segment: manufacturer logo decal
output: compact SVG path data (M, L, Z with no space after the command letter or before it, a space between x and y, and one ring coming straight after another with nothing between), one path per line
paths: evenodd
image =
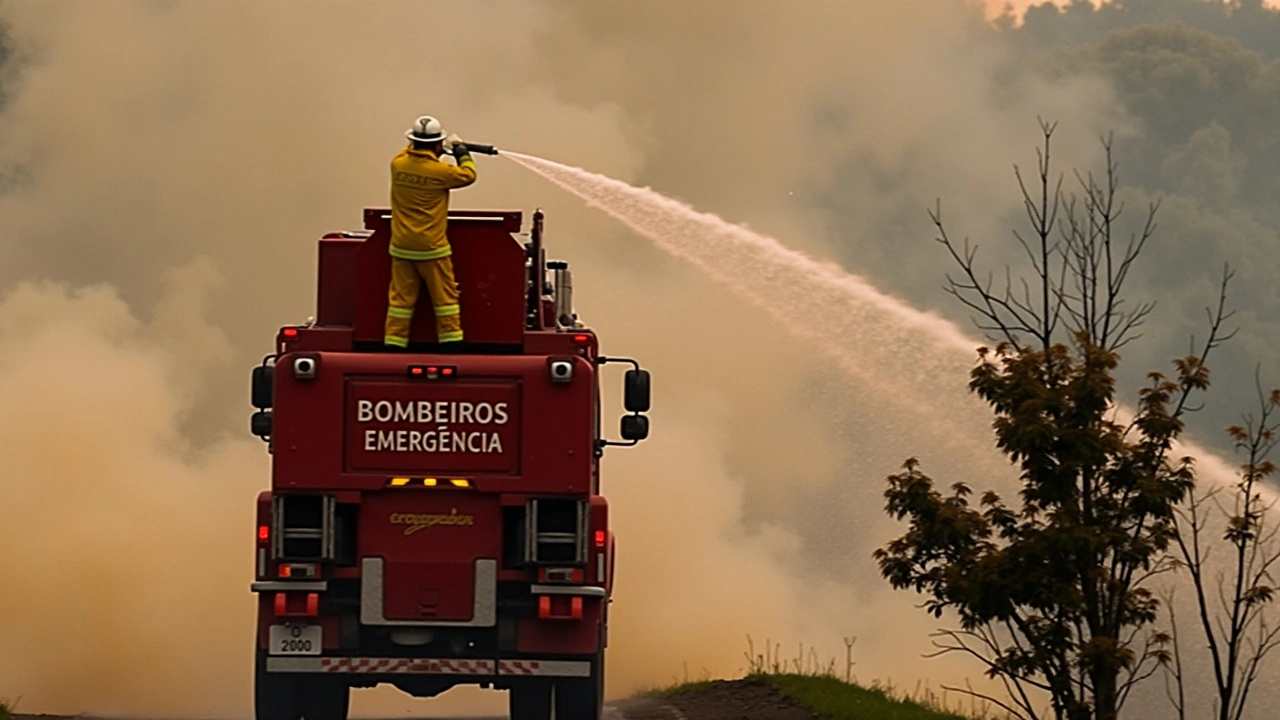
M408 536L428 528L439 526L474 526L474 515L460 514L456 508L451 508L450 513L428 514L396 513L391 515L389 519L390 524L405 526L404 535Z

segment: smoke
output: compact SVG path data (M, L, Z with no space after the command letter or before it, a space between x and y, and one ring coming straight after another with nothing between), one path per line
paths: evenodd
M197 450L177 430L188 403L193 368L168 338L186 339L187 333L168 335L169 319L140 320L108 286L73 289L59 283L21 284L0 298L0 543L0 639L0 669L5 695L23 697L23 710L182 713L200 707L229 708L212 676L242 685L248 679L242 657L252 641L252 602L246 587L246 559L252 552L253 496L264 483L266 464L260 449L242 438L221 438ZM193 310L183 326L215 340L219 334L198 310L200 288L163 294L164 302ZM195 265L176 274L184 278L203 270Z
M15 45L0 126L0 374L0 539L0 695L22 695L24 711L209 717L244 714L252 675L252 502L268 476L265 452L246 436L247 370L267 350L275 328L313 312L314 237L358 224L361 207L386 203L386 166L411 118L429 111L466 137L549 157L662 190L818 253L846 247L857 261L887 257L931 269L928 235L899 232L901 216L945 195L968 225L990 230L1012 209L1007 167L1032 143L1037 112L1064 122L1063 152L1088 159L1096 131L1122 124L1105 85L1084 76L1043 82L1015 65L970 3L959 0L827 2L725 6L710 0L665 4L524 3L11 2L0 5ZM658 381L653 438L638 449L609 451L603 478L620 538L618 596L611 612L610 693L615 695L689 674L741 672L746 635L843 654L840 637L856 635L860 676L957 681L978 671L969 665L920 660L932 621L878 579L868 553L895 530L879 512L883 476L935 440L878 409L782 327L557 190L507 163L481 158L480 183L458 194L459 206L547 209L550 250L574 263L580 313L600 331L608 353L641 357ZM812 211L834 193L863 213L850 227L824 228ZM387 694L360 694L357 711L382 714L407 707ZM497 701L465 693L455 705L480 710ZM983 428L955 430L984 443Z
M940 255L930 241L923 210L938 194L946 198L949 217L982 239L1003 233L1005 217L1017 209L1009 167L1028 160L1037 114L1063 121L1058 151L1086 165L1096 157L1098 133L1128 129L1105 84L1079 75L1048 83L1017 67L994 33L964 3L809 3L801 14L788 4L749 4L727 13L715 2L685 2L668 14L646 7L556 4L556 30L542 45L558 93L581 104L613 102L644 128L649 160L630 179L816 254L846 258L856 271L896 265L896 275L936 289L942 278ZM632 455L610 454L608 472L621 473L659 446L673 471L607 484L623 532L624 554L646 552L656 525L721 589L718 597L686 591L688 574L670 573L671 553L656 554L654 564L624 569L616 605L615 680L628 688L632 670L688 659L691 674L741 671L746 634L785 642L793 657L800 642L818 645L821 659L843 655L842 637L856 636L859 675L958 684L979 674L962 662L922 662L933 621L914 609L914 597L889 592L868 555L899 530L881 514L883 478L913 454L955 479L986 487L1004 481L945 448L951 440L990 452L986 426L962 427L955 407L941 401L923 411L955 437L938 437L928 424L872 400L888 390L895 367L877 366L886 383L857 382L839 373L779 323L701 283L691 272L640 248L572 248L582 306L616 352L633 350L652 366L663 396L650 445ZM697 448L713 455L726 471L708 477L684 470L704 463L666 451L673 439L670 413L716 432ZM716 507L739 498L716 493L726 486L741 494L741 513L689 526L677 506ZM821 332L840 332L849 319L825 317L820 310L785 320ZM522 147L514 148L602 172L591 160ZM693 638L669 632L671 625L691 618L706 631ZM767 581L758 578L763 542L776 544ZM833 205L853 220L836 228L821 224ZM737 567L718 560L750 547L754 562ZM674 593L687 602L681 613L654 613ZM643 670L635 682L660 682L684 671L678 666L659 678ZM877 342L855 328L842 347ZM547 204L553 222L568 203ZM654 647L633 661L629 648Z

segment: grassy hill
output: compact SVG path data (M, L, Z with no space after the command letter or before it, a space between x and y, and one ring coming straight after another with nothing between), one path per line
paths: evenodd
M896 699L883 689L865 688L833 677L787 674L762 676L761 679L824 720L971 720L975 719L943 711L911 700Z
M691 708L696 710L707 704L701 701L713 699L717 705L732 704L737 696L751 696L757 701L761 684L770 688L796 708L801 708L824 720L988 720L998 716L975 708L974 714L962 715L942 708L940 702L931 696L912 699L883 688L868 688L827 675L775 673L751 674L741 681L705 681L681 684L655 693L684 710L692 720L696 713L687 712ZM771 720L772 712L756 713L751 716ZM792 718L796 715L783 713L779 718Z

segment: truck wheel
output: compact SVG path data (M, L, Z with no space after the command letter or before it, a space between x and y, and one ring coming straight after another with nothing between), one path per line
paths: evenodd
M550 720L552 707L552 692L553 686L550 681L530 681L526 684L520 684L512 687L509 693L509 715L511 720Z
M603 716L604 678L604 654L602 650L592 661L590 677L583 678L566 678L557 680L555 690L555 720L600 720Z
M349 688L345 683L327 678L312 678L302 684L301 703L303 717L307 720L347 720L349 709Z
M266 672L266 660L264 652L257 652L254 693L255 699L255 720L300 720L301 716L296 677L288 674L273 674Z

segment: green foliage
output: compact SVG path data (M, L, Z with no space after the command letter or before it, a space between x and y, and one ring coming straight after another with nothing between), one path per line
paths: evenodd
M13 716L13 711L15 703L5 698L0 698L0 720L10 720Z
M997 444L1021 469L1021 504L1012 508L990 490L973 507L970 487L956 483L945 496L911 459L902 473L889 477L887 512L910 525L907 533L876 553L882 572L895 588L909 588L926 595L925 607L937 617L952 610L960 617L961 631L947 634L942 646L984 658L989 676L1011 676L1049 693L1066 718L1093 718L1094 693L1109 692L1114 705L1120 673L1138 673L1164 642L1145 649L1126 641L1132 632L1156 620L1158 601L1138 580L1159 570L1174 533L1175 510L1194 483L1188 463L1167 464L1164 456L1182 428L1171 406L1182 390L1205 382L1199 362L1183 361L1177 381L1156 376L1141 397L1137 417L1127 426L1109 419L1116 354L1083 342L1074 349L1058 344L1045 351L1000 349L983 354L970 386L994 408ZM1081 682L1092 691L1078 692Z
M824 720L968 720L963 716L937 709L937 705L925 698L925 704L895 697L887 688L864 688L833 677L790 674L757 676L763 681L810 710Z

